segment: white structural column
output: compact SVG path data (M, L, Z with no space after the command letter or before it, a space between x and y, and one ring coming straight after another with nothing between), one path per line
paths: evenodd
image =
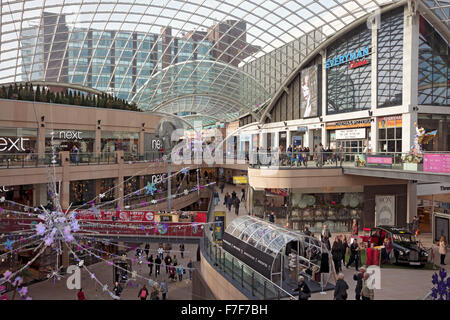
M372 43L371 66L371 110L373 115L370 129L371 139L368 146L372 152L377 152L377 146L378 136L377 123L375 115L377 110L378 96L378 31L380 19L374 18L371 23L372 29L371 38L372 36Z
M326 67L326 50L322 50L320 54L321 54L322 58L322 90L322 118L326 116L327 114L327 71L325 65ZM324 122L323 121L323 126L321 132L321 140L322 144L324 147L328 145L329 141L327 141L327 137L326 126Z
M402 127L402 152L405 153L409 152L416 133L414 123L417 122L417 112L412 109L417 107L418 99L418 55L419 33L419 15L409 9L409 6L405 6L404 23L404 40L403 44L404 48L403 59L403 104Z
M407 221L408 223L412 221L413 217L417 215L417 183L414 181L408 181L407 190Z
M286 133L286 152L288 147L289 149L289 147L292 143L292 134L290 130L287 130Z

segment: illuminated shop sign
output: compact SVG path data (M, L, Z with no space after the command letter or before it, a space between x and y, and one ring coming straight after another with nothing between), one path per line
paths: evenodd
M21 151L25 152L27 150L25 150L23 142L31 139L27 138L22 138L24 137L17 138L13 138L13 139L6 137L1 137L0 140L0 152L5 151L10 151L14 149L17 151Z
M326 128L327 130L338 129L351 128L355 128L370 127L371 125L371 121L370 117L365 119L361 119L349 120L340 121L329 123L326 124Z
M69 140L76 139L81 140L82 138L81 136L82 132L80 131L59 131L59 133L58 135L60 139L65 139Z
M364 59L370 55L369 48L367 45L367 47L361 48L343 55L338 56L333 58L326 61L326 69L331 69L329 68L337 67L344 64L349 64L349 69L352 69L363 66L368 64L368 60Z

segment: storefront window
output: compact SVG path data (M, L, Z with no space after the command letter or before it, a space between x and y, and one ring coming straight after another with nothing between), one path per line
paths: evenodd
M70 202L74 205L81 205L86 203L92 200L96 197L94 189L94 180L82 180L78 181L70 181Z
M428 143L423 145L424 151L450 151L450 115L428 114L418 114L418 124L419 128L424 128L426 132L437 130L436 136Z
M450 106L450 62L449 55L450 49L449 45L429 23L420 15L419 55L419 78L418 82L419 105Z
M53 146L55 146L56 152L65 151L71 151L74 145L78 148L80 153L89 153L94 151L95 133L94 131L83 131L67 129L47 129L46 133L45 142L45 147L46 153L52 153L52 145L51 132L54 132L53 137Z
M379 137L378 142L378 152L397 153L402 153L402 118L401 114L396 116L386 117L382 117L378 118L378 133Z
M37 153L37 129L21 128L0 128L0 154L23 153Z
M105 196L99 200L102 202L105 202L109 201L114 200L115 196L114 197L115 179L113 178L107 178L109 179L104 179L100 180L100 194L104 194Z
M139 137L139 133L125 132L110 132L104 131L106 132L102 132L101 141L101 148L102 152L107 153L112 153L116 151L123 150L124 152L136 154L138 153Z
M403 55L403 20L403 6L386 14L382 15L380 28L378 30L378 107L385 107L398 105L402 105Z
M370 109L371 85L371 68L370 63L371 59L370 55L371 45L371 31L365 24L360 27L352 31L346 36L338 40L327 48L327 114L335 114L363 110ZM353 57L357 58L352 60Z

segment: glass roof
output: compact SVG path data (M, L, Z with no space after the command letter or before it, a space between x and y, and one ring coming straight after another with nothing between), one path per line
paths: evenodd
M229 234L249 244L266 253L270 254L275 257L285 246L287 244L292 241L304 240L305 235L273 224L259 218L251 216L242 216L235 219L227 226L226 231Z
M181 114L189 119L203 120L208 123L218 120L228 121L246 113L256 113L283 81L306 54L347 25L383 6L401 1L399 0L168 0L3 0L0 11L0 84L23 81L41 81L77 84L107 92L129 101L135 100L142 109ZM427 0L425 4L432 9L441 20L448 25L449 10L447 1ZM257 58L270 55L267 63L252 64ZM314 31L315 37L307 36Z

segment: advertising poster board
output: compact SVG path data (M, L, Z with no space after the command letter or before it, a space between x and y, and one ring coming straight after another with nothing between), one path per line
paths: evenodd
M395 226L395 195L375 195L375 226L385 225L386 226Z
M301 79L300 87L301 85L300 106L300 118L306 118L317 117L319 112L318 103L318 73L319 69L317 65L311 66L313 67L306 68L301 71Z
M216 211L214 214L214 238L216 242L221 243L223 239L225 229L226 217L226 213L222 211Z

